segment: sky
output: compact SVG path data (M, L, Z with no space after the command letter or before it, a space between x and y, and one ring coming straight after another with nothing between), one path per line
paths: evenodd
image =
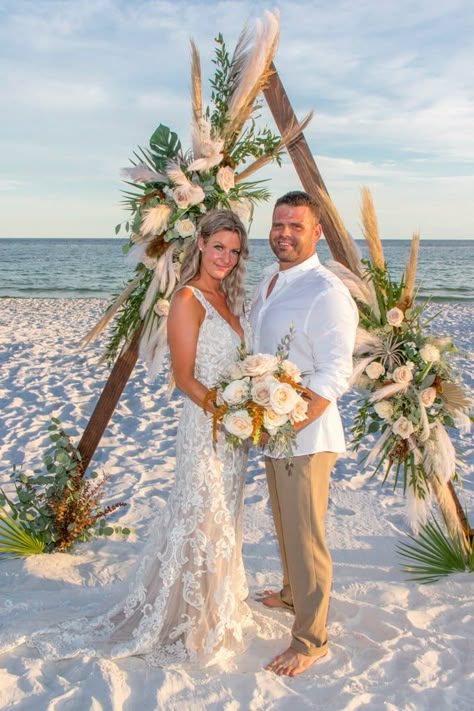
M280 10L281 32L275 64L295 112L302 118L311 108L316 115L304 133L331 196L353 238L360 238L360 188L366 185L372 192L382 239L409 238L417 230L424 238L474 238L474 41L474 3L470 0L381 0L282 1L277 6L255 0L211 2L187 0L0 0L0 237L113 237L115 225L128 217L121 204L121 168L127 166L136 146L145 146L160 122L177 132L185 148L190 146L190 36L195 40L201 55L205 102L209 96L208 80L213 74L214 37L221 32L231 50L244 24L276 6ZM257 175L266 179L274 199L288 190L301 188L291 161L286 157L283 166L261 170ZM271 215L271 203L257 208L250 236L266 238ZM275 128L268 110L264 106L260 122Z

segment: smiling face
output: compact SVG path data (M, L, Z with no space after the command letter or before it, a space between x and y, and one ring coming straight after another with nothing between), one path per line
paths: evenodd
M217 280L221 281L232 271L239 261L240 253L240 240L239 235L235 232L227 230L220 230L210 235L206 241L201 237L198 238L198 245L201 252L201 275L205 275Z
M281 270L287 269L303 262L314 254L316 244L321 236L322 229L311 209L307 205L297 206L282 204L275 207L269 238L271 248L279 261Z

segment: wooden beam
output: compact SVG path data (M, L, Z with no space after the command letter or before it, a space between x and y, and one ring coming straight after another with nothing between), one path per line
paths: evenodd
M80 441L78 446L84 473L88 467L91 460L115 409L125 386L137 361L139 342L142 326L139 326L129 346L117 359L97 403Z
M318 201L318 188L328 193L327 189L303 133L298 136L287 148L288 152L304 190ZM273 71L266 87L263 92L278 129L282 135L291 126L297 125L298 121L276 69L272 64ZM356 249L347 234L341 235L331 222L327 220L323 211L321 221L324 235L334 259L340 262L350 269L359 261Z

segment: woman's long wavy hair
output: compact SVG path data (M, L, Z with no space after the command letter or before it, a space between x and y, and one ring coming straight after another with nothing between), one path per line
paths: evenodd
M238 235L240 242L240 254L237 264L223 280L222 285L230 311L239 317L242 313L245 295L245 277L246 267L245 263L248 257L248 238L246 229L238 216L230 210L224 209L216 209L203 216L198 225L198 234L206 244L213 234L222 230L234 232ZM200 272L201 253L197 243L197 239L191 239L187 247L181 268L178 288L195 278Z

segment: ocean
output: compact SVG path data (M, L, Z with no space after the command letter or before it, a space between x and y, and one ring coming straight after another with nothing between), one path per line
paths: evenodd
M109 299L120 291L133 273L122 252L122 247L127 241L123 239L99 239L35 238L21 239L5 238L0 240L0 297L93 298ZM469 240L421 240L418 261L418 274L419 298L431 297L434 302L474 302L474 242ZM250 256L247 274L247 290L249 295L260 278L263 268L274 260L266 239L251 239L250 244ZM394 276L400 277L408 257L410 244L408 240L384 240L383 245L385 258ZM316 249L323 264L330 256L326 241L322 240ZM365 243L359 239L356 244L364 257L366 254Z

